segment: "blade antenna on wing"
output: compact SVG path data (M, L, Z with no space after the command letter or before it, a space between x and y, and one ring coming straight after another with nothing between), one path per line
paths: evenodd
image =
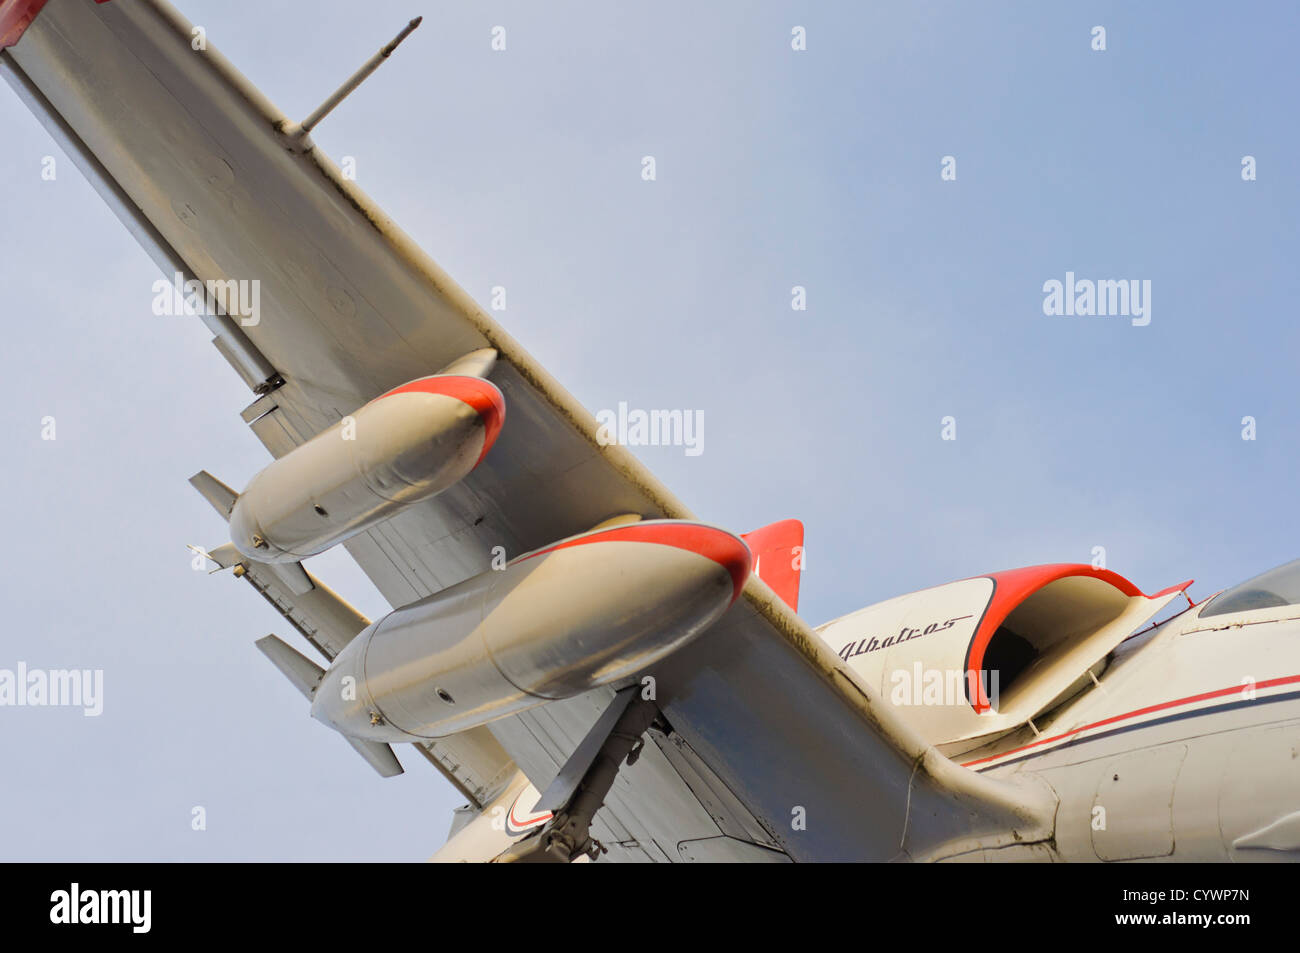
M422 21L422 17L416 17L407 24L394 39L375 54L356 72L300 124L291 134L300 137L304 136L356 89L388 58L401 42L417 28Z

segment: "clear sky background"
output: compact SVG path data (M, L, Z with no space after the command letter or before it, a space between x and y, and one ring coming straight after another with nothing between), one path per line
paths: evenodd
M1298 218L1296 92L1300 9L1290 4L782 3L383 3L183 0L180 10L289 116L302 118L414 14L426 22L392 59L312 135L331 157L356 156L358 183L482 304L497 284L509 292L501 323L591 410L628 405L702 410L705 452L644 448L639 455L702 518L742 532L790 515L805 521L809 551L801 613L814 624L903 592L983 572L1040 562L1087 561L1103 545L1108 565L1149 592L1193 576L1196 599L1300 555L1295 494ZM383 781L325 727L251 643L268 632L297 637L244 583L192 571L184 543L221 544L225 526L185 481L203 467L240 486L270 458L237 415L250 397L197 320L150 313L155 267L7 87L0 92L0 313L6 334L0 388L5 538L0 666L104 668L105 712L0 707L0 860L424 859L442 843L459 796L419 758L406 754L408 774ZM1151 321L1043 315L1043 284L1066 275L1152 281ZM382 599L341 549L311 568L373 618L387 611ZM641 181L642 156L656 157L658 181ZM492 26L507 28L507 51L490 50ZM807 27L807 51L790 50L793 26ZM1106 26L1107 51L1090 49L1092 26ZM956 157L957 181L940 180L942 156ZM791 310L792 286L807 287L807 311ZM1241 180L1244 155L1257 158L1258 181ZM191 831L192 807L206 808L207 830ZM957 440L941 440L941 418L956 418ZM57 440L40 439L44 416L57 418ZM58 160L56 180L40 179L44 155ZM1257 440L1242 440L1243 416L1256 418Z

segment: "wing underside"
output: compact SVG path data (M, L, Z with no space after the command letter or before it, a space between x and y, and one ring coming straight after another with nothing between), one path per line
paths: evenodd
M0 71L165 272L209 281L259 281L260 317L254 324L220 314L206 318L218 349L254 392L242 416L273 456L281 456L382 392L436 370L481 347L500 354L492 379L504 394L510 417L489 457L460 485L351 540L346 548L393 606L403 605L488 569L493 546L516 556L623 514L690 519L693 515L624 448L599 444L594 420L327 158L212 48L192 49L190 24L160 0L48 0L14 46L0 54ZM741 598L713 628L657 670L658 700L667 724L637 762L620 774L593 831L619 860L743 857L755 844L799 860L920 858L1049 837L1052 799L1046 791L1010 787L952 765L877 703L802 620L755 577ZM495 722L477 738L432 743L423 751L475 805L485 804L517 766L543 790L606 708L613 693L604 689ZM358 620L336 607L322 608L268 577L248 580L328 658Z

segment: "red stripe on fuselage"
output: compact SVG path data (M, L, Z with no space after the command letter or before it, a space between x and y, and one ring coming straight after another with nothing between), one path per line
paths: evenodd
M1245 690L1246 686L1237 685L1149 706L1111 717L1073 729L1067 732L1044 739L1040 739L1026 745L993 755L963 763L963 767L972 767L1008 757L1014 754L1067 739L1082 733L1155 712L1239 693ZM1262 690L1300 682L1300 674L1257 682L1251 687L1255 690Z
M508 816L511 828L520 833L545 821L550 820L553 816L552 812L546 812L532 817L526 820L521 820L515 816L519 800L528 789L517 795L511 806Z

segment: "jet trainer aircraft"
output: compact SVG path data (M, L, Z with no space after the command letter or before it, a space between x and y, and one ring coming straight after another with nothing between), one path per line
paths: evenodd
M191 482L228 522L231 540L209 555L249 583L306 642L312 659L271 635L256 643L329 725L384 777L404 770L393 747L423 757L466 797L437 860L766 861L867 860L1295 860L1300 850L1300 561L1193 605L1184 583L1147 595L1115 572L1067 563L970 577L872 606L814 629L797 614L803 526L789 519L741 537L700 522L623 447L609 444L588 414L315 147L309 131L414 29L414 22L306 121L286 118L162 0L0 0L0 71L165 272L204 300L215 346L253 392L242 417L275 459L238 492L203 470ZM342 544L396 610L372 623L301 566L301 559ZM250 323L238 288L256 280L263 319ZM1187 605L1160 624L1142 627L1179 598Z

